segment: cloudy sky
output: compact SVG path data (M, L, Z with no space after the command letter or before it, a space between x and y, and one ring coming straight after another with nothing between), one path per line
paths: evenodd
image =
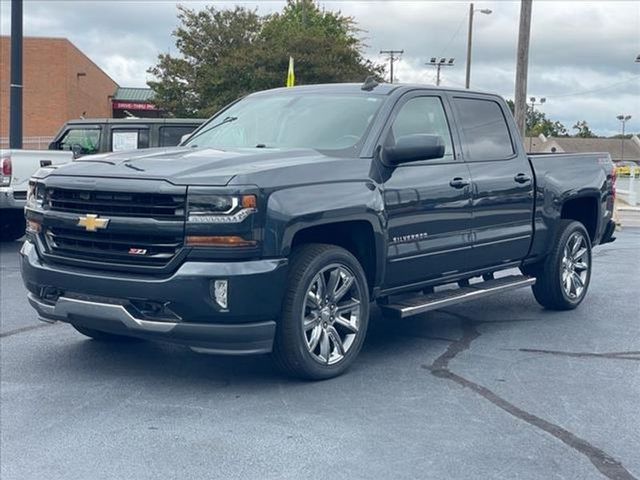
M529 96L546 97L547 101L543 108L549 117L570 127L578 120L586 119L597 134L606 135L618 133L619 125L614 116L621 113L634 115L627 130L640 132L640 63L633 63L640 50L640 1L580 1L534 0L529 73ZM175 1L118 1L100 0L90 1L24 0L24 35L67 37L89 56L122 86L145 86L149 76L145 71L154 64L159 51L177 53L171 31L177 26ZM432 56L455 57L455 67L442 69L443 85L459 87L464 85L467 26L469 3L453 1L361 1L320 1L326 9L339 10L354 17L362 29L367 45L366 56L382 63L385 58L378 53L380 49L404 49L405 53L396 66L397 79L401 82L435 83L435 70L423 64ZM471 88L495 91L509 98L513 98L519 5L518 1L477 1L476 9L492 9L491 15L476 14L474 24L474 43ZM208 2L182 1L184 5L198 9L209 3L224 8L238 4L266 13L283 8L283 1L243 2ZM10 1L0 0L0 30L3 35L10 34Z

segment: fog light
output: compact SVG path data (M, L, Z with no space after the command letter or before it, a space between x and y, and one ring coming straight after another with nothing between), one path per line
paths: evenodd
M228 307L228 280L215 280L213 283L213 297L217 304L222 308L226 310Z

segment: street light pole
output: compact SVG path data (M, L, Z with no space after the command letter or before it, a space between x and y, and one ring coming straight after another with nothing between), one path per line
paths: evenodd
M467 39L467 52L466 73L465 88L469 89L470 87L471 60L472 44L473 24L474 12L477 11L484 14L488 15L492 13L492 10L488 9L482 9L478 10L474 9L474 4L470 2L469 9L468 38Z
M455 58L440 58L439 61L436 57L432 57L429 62L424 65L434 66L437 72L436 77L436 85L439 86L441 78L440 75L441 67L450 67L454 66Z
M621 123L622 132L621 145L621 161L624 161L624 152L625 128L626 122L630 120L633 117L630 115L623 115L621 114L616 117Z
M540 98L540 102L536 103L537 100L536 97L530 97L531 105L531 117L533 120L533 116L535 112L535 106L544 104L546 102L546 98L544 97ZM533 138L531 135L529 138L529 150L531 153L532 149Z

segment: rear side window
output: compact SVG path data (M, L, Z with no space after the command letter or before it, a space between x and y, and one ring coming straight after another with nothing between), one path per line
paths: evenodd
M166 126L160 127L160 134L159 145L160 147L169 146L175 146L179 144L183 136L190 133L195 130L196 126L194 125L190 125L186 126Z
M113 129L111 133L111 138L112 152L122 151L145 148L149 148L149 134L148 129Z
M497 102L490 100L466 98L455 98L454 102L459 118L460 127L466 147L467 160L473 161L496 160L508 158L515 154L508 127L502 110Z

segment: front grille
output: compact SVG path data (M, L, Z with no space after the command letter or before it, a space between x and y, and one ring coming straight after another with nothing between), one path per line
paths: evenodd
M56 227L47 227L44 233L44 237L48 248L51 254L61 257L89 261L117 264L152 266L160 267L165 265L177 254L183 243L183 236L160 234L145 234L119 233L101 231L92 233L82 229L76 229Z
M158 193L134 193L80 190L46 187L44 198L44 209L81 214L90 213L102 215L108 215L132 217L140 217L160 219L184 219L185 209L185 195Z

